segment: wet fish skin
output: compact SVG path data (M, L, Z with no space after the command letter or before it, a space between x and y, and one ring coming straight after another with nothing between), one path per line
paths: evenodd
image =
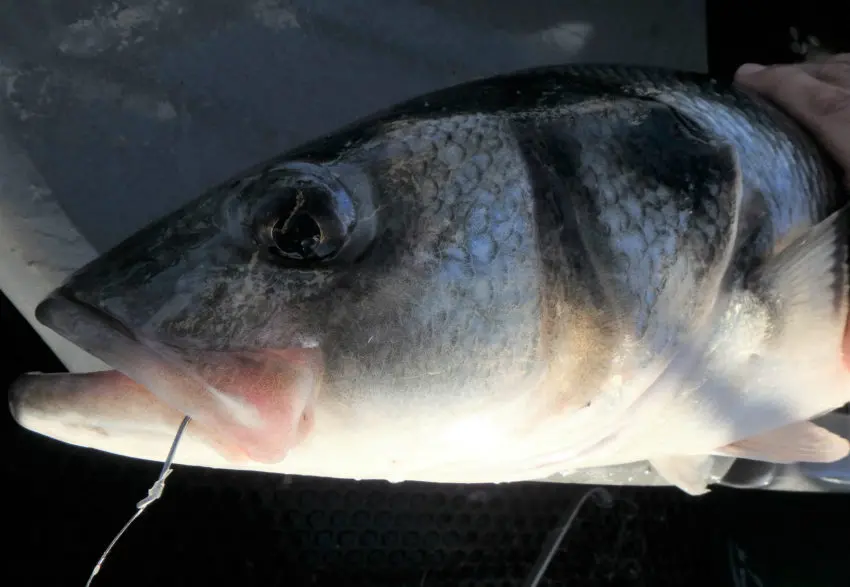
M635 441L636 428L654 420L632 419L632 447L586 456L616 436L624 414L675 358L703 335L729 341L769 330L778 319L751 295L748 280L777 250L848 204L835 167L805 132L775 108L728 85L699 75L631 67L567 66L540 69L476 81L407 102L248 170L137 234L75 274L56 296L95 310L172 365L208 382L220 353L315 347L322 352L322 373L311 431L298 446L281 446L282 470L334 476L500 481L543 475L547 454L565 454L557 465L606 464L673 455L686 429ZM319 264L284 263L268 251L268 225L294 184L305 179L315 198L340 195L356 219L338 258ZM743 395L724 407L733 430L698 429L704 442L684 442L687 451L716 449L817 413L781 413ZM49 300L38 310L41 321L100 356L107 352L92 326ZM232 418L226 407L155 387L152 393L211 428ZM846 317L846 265L836 266L834 318ZM817 412L839 396L835 382L822 399L806 407ZM734 411L770 414L749 428ZM744 300L750 309L731 318L726 305ZM240 400L253 407L260 401L249 389ZM715 422L697 411L681 421ZM709 345L705 342L691 356L698 366ZM132 377L133 361L116 359ZM477 440L457 431L475 428Z

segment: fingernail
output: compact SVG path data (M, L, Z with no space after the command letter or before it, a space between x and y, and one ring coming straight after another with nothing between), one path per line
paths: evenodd
M752 63L746 63L741 65L736 72L736 76L748 76L764 70L766 66L760 64Z

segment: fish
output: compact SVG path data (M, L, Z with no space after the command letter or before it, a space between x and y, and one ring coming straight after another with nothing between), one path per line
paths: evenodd
M241 171L142 229L71 275L35 309L36 320L107 363L113 370L85 373L25 374L10 389L10 409L19 426L60 441L138 459L162 460L181 419L192 418L174 462L193 466L336 478L445 483L504 483L544 479L569 471L646 461L670 484L696 496L709 491L713 458L730 457L781 463L838 461L850 452L848 440L811 421L850 402L850 374L841 353L850 304L850 205L840 169L810 135L776 106L726 80L694 72L625 65L550 65L477 79L408 99Z

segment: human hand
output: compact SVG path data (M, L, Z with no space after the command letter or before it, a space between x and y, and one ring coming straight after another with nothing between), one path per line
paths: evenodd
M737 82L776 103L811 131L836 160L843 169L845 182L850 190L850 53L843 53L815 62L775 65L767 67L755 64L744 64L737 71L735 77ZM850 315L845 330L843 349L845 363L850 369Z
M744 64L737 71L735 76L736 82L773 101L811 131L832 155L845 172L845 177L850 176L850 53L842 53L817 61L793 64L781 64L767 67L755 64Z

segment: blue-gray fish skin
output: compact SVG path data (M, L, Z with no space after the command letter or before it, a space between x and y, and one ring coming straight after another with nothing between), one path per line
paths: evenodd
M12 408L21 425L69 442L142 458L163 458L171 426L185 413L194 418L182 463L340 477L470 482L534 479L569 470L649 459L669 481L695 494L705 490L708 456L725 454L777 461L841 459L848 443L807 421L850 400L850 373L842 367L840 349L848 312L848 197L835 167L807 134L775 108L724 83L699 75L633 67L565 66L526 71L467 83L409 101L248 170L134 235L73 276L37 309L38 319L115 367L116 373L24 379L13 390Z

